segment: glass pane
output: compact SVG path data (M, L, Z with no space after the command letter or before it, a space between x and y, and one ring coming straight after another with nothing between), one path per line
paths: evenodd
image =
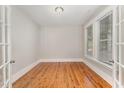
M6 70L5 68L6 72L6 81L8 81L9 77L9 65L10 64L6 65Z
M0 4L0 23L2 20L2 6Z
M116 49L115 51L116 53L115 52L116 56L115 61L118 62L119 62L119 45L116 45L115 48Z
M116 10L116 24L120 23L119 22L119 7L117 7Z
M124 22L122 22L121 25L121 42L124 42Z
M116 42L119 43L119 25L117 25L116 28Z
M5 29L5 43L8 43L8 26L6 24Z
M124 45L122 45L121 48L121 64L123 64L124 66Z
M106 17L100 21L100 40L108 39L111 40L112 38L112 15L110 15Z
M5 28L5 43L8 43L8 10L6 6L5 8L5 25L6 23Z
M117 64L115 64L115 76L117 81L119 81L119 65Z
M112 57L112 14L104 18L99 22L100 24L100 33L99 48L98 58L101 62L108 63L106 64L112 65L113 64Z
M0 46L0 67L2 65L3 61L3 48L2 50L3 46Z
M93 56L93 27L91 26L90 25L87 29L87 55L92 56Z
M6 6L5 7L5 24L9 23L8 22L8 10Z
M122 80L121 84L124 88L124 68L121 67L121 82Z
M100 50L99 55L99 59L100 61L111 65L113 63L109 62L112 61L112 43L107 41L103 41L105 42L100 42L100 45L99 52Z
M2 43L2 24L0 22L0 43Z
M122 5L121 8L121 18L123 21L124 17L124 5Z
M0 69L0 86L1 88L4 84L4 78L2 77L4 77L3 73L3 69L4 68Z
M8 46L5 46L5 59L7 63L8 61Z

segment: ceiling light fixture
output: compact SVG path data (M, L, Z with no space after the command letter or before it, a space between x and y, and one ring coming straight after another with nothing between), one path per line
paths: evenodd
M56 11L59 15L60 14L65 10L61 7L56 7L55 9L55 13Z

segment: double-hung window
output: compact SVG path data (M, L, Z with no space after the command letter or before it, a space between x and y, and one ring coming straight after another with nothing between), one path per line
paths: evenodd
M99 61L102 62L106 63L107 64L112 65L113 64L112 57L112 24L113 26L112 21L112 13L110 13L106 16L105 16L98 21L98 25L99 23L98 28L98 34L97 32L98 36L98 49L97 53L98 51L98 56L97 56Z

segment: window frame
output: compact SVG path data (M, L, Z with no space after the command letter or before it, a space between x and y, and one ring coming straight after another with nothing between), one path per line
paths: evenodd
M98 21L103 18L105 17L105 15L109 14L111 12L112 13L113 23L112 33L116 32L115 31L114 22L115 24L114 10L116 6L111 6L107 7L100 13L94 18L90 21L84 26L85 36L85 57L88 59L95 61L97 63L102 65L108 69L111 70L113 69L113 65L111 66L98 60L97 58L98 52L97 53L98 49L98 38L99 34L97 33L99 33L98 29L99 25L98 27ZM93 26L93 57L87 55L87 33L86 30L87 32L86 28L90 25L92 24ZM115 36L112 36L112 40L114 40L113 37ZM112 51L114 51L114 50L112 46ZM112 41L112 45L113 47L113 42ZM113 59L113 54L112 57Z
M111 11L107 13L103 16L103 17L96 21L97 25L97 30L98 28L97 35L97 47L98 45L97 49L96 53L97 51L97 56L96 57L97 59L100 52L99 49L100 51L100 42L102 42L100 38L100 32L101 34L100 30L101 32L100 27L100 21L109 16L112 15L112 34L111 32L112 36L111 34L112 38L111 36L112 43L111 41L112 48L111 51L112 49L111 57L112 55L112 60L111 61L115 60L113 58L113 12ZM109 64L102 61L99 61L108 65L109 65ZM104 40L104 39L103 38L103 40ZM107 39L106 38L106 40L107 40ZM99 59L98 58L98 60L99 60ZM112 63L112 65L113 65L113 64Z

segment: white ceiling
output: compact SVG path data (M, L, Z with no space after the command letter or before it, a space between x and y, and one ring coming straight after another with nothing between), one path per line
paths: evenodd
M66 5L62 6L64 9L64 13L63 11L62 15L57 15L54 9L55 9L56 6L54 5L32 5L28 6L30 5L26 5L24 6L16 6L18 7L24 11L27 12L30 17L36 22L40 25L43 26L64 25L72 25L70 26L77 25L81 25L85 23L96 11L97 10L102 7L104 6L96 5Z

